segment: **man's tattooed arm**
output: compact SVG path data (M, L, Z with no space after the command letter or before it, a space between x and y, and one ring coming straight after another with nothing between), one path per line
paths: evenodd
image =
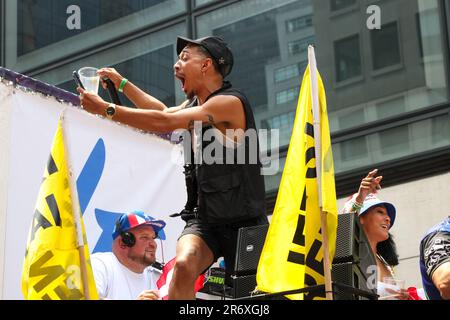
M206 125L213 125L214 123L214 119L212 115L207 114L208 121L203 124L203 126ZM196 121L194 120L190 120L188 124L188 129L193 129L194 127L194 125Z

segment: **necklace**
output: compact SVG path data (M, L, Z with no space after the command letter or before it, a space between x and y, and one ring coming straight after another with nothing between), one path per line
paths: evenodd
M392 266L388 264L384 258L380 255L377 253L376 252L376 256L378 259L386 268L391 275L393 278L394 276L394 274Z

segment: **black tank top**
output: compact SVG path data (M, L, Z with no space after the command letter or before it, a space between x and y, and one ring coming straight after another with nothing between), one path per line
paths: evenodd
M203 155L202 162L196 164L196 177L198 185L198 197L199 219L211 224L217 224L230 223L260 216L266 214L264 178L261 173L259 141L252 109L248 100L243 93L233 88L229 82L224 81L223 86L208 97L206 101L215 96L226 95L231 95L239 98L244 108L246 123L245 137L237 148L227 148L218 141L214 134L207 130L214 130L211 125L202 128L202 134L201 151ZM208 155L212 156L215 162L208 161ZM195 106L197 101L193 101L189 106Z

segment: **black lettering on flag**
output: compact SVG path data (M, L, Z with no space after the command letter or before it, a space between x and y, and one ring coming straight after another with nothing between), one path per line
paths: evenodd
M306 265L313 270L323 276L324 274L323 259L319 261L317 261L317 254L319 253L322 246L322 242L316 239L315 239L307 255L306 261Z
M68 291L66 287L60 285L54 289L54 291L58 297L62 300L80 300L83 296L83 295L80 290L76 289L69 289Z
M50 194L50 195L46 197L46 200L49 208L54 220L55 224L55 226L61 226L61 221L60 214L59 210L58 205L54 196L54 194Z
M31 241L33 241L36 233L41 226L44 229L53 226L51 222L47 218L41 214L39 210L36 210L34 214L34 218L31 234ZM53 194L46 197L46 201L53 218L54 219L54 226L61 226L61 219L59 209L55 198Z
M315 147L310 147L306 152L305 157L306 155L306 160L305 164L307 165L311 160L315 158ZM312 124L308 123L306 123L305 129L305 133L311 137L314 138L314 128ZM307 168L306 177L307 178L312 179L317 177L316 170L316 168Z
M301 204L300 209L301 211L306 212L306 202L307 198L306 189L306 184L304 190L304 191Z
M306 166L309 162L310 161L315 158L315 149L314 147L310 147L306 152Z
M308 123L306 123L305 129L305 133L313 138L314 138L314 128L312 124Z
M294 235L293 242L294 243L301 246L305 246L305 239L304 235L305 217L304 215L300 214L298 217L298 221L296 230Z
M31 235L31 240L29 241L33 241L36 233L39 228L41 227L44 229L45 229L52 226L51 222L46 219L39 211L40 210L36 210L34 214L33 222L32 226Z
M317 177L316 172L316 168L309 168L307 169L306 178L311 179L313 179Z
M299 214L298 218L297 227L294 236L292 243L293 241L293 243L304 247L305 243L305 238L303 234L304 229L305 225L305 216L300 214ZM300 264L304 264L305 262L305 256L304 254L293 251L290 250L288 256L288 261L293 263Z
M315 158L315 149L314 147L310 147L306 152L306 165L313 159ZM310 168L308 166L306 174L306 178L307 178L311 179L316 178L316 167Z
M300 265L304 265L305 261L305 256L304 254L292 251L289 251L288 257L287 260L288 262L295 263Z
M54 173L58 172L58 169L52 155L50 153L50 155L47 166L48 174L51 175Z
M325 290L318 290L316 291L311 291L305 294L304 296L304 300L312 300L317 297L323 298L327 297L325 295ZM310 275L306 273L305 274L305 287L316 286L317 284L316 280Z
M51 251L47 251L37 260L30 266L29 276L30 278L35 277L40 277L45 276L41 280L36 283L33 287L36 292L40 292L42 290L64 273L64 268L60 265L58 265L43 267L53 256L53 254Z

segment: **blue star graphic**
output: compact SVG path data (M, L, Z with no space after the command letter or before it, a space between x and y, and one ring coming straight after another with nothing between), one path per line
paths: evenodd
M81 214L83 215L93 195L103 173L106 155L105 146L103 139L99 139L94 147L83 168L77 180L77 189L79 197ZM114 228L115 222L122 213L106 211L101 209L95 208L95 215L97 222L102 230L102 232L94 247L93 252L110 252L112 249L112 233ZM163 229L158 235L161 240L165 240L166 237ZM155 219L150 216L153 221Z

